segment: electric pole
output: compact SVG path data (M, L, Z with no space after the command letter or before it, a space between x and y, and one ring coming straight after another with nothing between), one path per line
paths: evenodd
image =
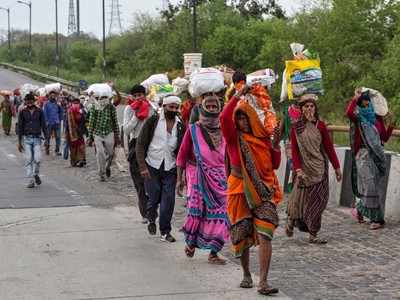
M55 4L56 26L56 60L56 72L58 78L59 76L59 48L58 31L58 0L55 0Z
M19 3L28 6L29 10L29 56L31 60L32 52L32 5L31 1L27 2L23 1L16 1Z
M75 15L74 0L70 0L69 3L69 8L68 25L68 35L74 34L76 32L77 28L75 20Z
M76 0L76 4L77 18L77 34L79 37L80 33L80 0Z
M111 0L110 22L109 32L108 35L110 36L113 34L121 34L122 32L121 13L121 5L119 4L119 0Z
M11 50L11 36L10 19L10 8L6 8L0 7L0 10L3 10L7 12L8 16L8 51L10 54Z

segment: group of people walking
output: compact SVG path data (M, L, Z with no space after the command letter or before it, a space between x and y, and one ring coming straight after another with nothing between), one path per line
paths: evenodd
M183 100L174 94L163 98L161 105L157 109L146 97L146 87L137 84L131 89L129 100L125 108L122 128L129 145L127 157L131 176L137 193L139 210L150 235L156 235L159 229L162 241L175 242L171 227L176 195L186 195L186 218L182 229L186 244L184 252L188 258L194 257L197 248L209 251L208 263L222 265L227 262L218 254L230 238L234 256L240 259L243 273L242 288L252 288L253 284L250 268L250 247L259 245L260 279L257 292L264 295L277 294L278 289L268 285L268 273L272 255L272 240L279 223L277 208L285 197L275 172L281 164L281 143L283 127L278 125L272 131L260 114L259 106L247 99L257 99L261 93L267 96L267 90L263 86L252 87L246 86L246 75L238 70L233 76L233 87L225 104L221 93L206 93L183 104L182 119L179 111ZM30 179L28 187L42 183L39 175L41 134L47 139L46 150L48 155L51 131L56 138L56 154L60 151L60 122L65 122L66 140L69 146L72 166L84 166L86 162L85 151L85 134L89 145L95 144L100 181L105 181L110 175L115 146L122 142L115 107L107 97L97 97L90 105L88 110L79 98L71 99L65 115L55 92L50 94L42 110L34 104L35 98L33 94L26 95L24 105L18 116L18 150L25 150L27 174ZM288 197L285 231L288 237L293 237L295 227L309 234L309 242L315 244L326 244L327 240L319 236L323 211L327 206L329 195L329 162L333 167L338 182L343 178L340 165L326 125L319 116L317 95L307 94L300 97L293 105L294 116L289 124L292 166L294 173L293 189ZM357 90L346 112L352 124L351 143L353 156L352 183L357 202L355 207L357 220L361 223L367 217L371 222L371 229L379 229L384 225L382 180L387 170L384 153L383 144L389 140L394 127L393 122L386 126L384 120L376 115L368 93ZM1 105L3 112L8 106L6 98Z

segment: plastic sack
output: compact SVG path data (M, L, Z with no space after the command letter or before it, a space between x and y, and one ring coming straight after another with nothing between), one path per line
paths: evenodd
M89 95L93 94L95 98L96 97L104 97L111 98L113 95L112 89L109 84L103 83L102 84L96 83L98 84L94 84L90 85L87 91L87 92Z
M262 69L264 70L259 70L255 72L251 73L247 75L247 85L251 86L257 83L269 89L271 89L272 85L276 82L277 78L274 71L271 69Z
M225 85L224 84L224 78L223 73L218 70L214 68L202 68L196 72L192 73L190 77L189 92L192 97L198 97L206 93L215 93L219 92L224 89Z
M160 86L158 85L154 85L151 89L148 98L153 107L158 111L159 105L162 101L164 97L174 94L174 90L172 85L168 84Z
M51 83L53 84L48 84L44 87L45 89L47 94L49 94L51 92L55 92L57 93L61 92L62 88L62 85L59 83Z
M45 97L46 95L46 90L43 86L42 88L37 89L36 93L38 96Z
M20 88L20 92L23 99L24 99L26 95L32 92L33 93L35 93L39 88L40 87L35 85L29 84L23 84Z
M173 90L175 94L180 94L188 90L189 82L189 81L183 78L179 77L178 77L172 81Z
M371 97L371 102L374 108L376 114L383 117L386 116L389 111L387 101L385 97L378 91L370 88L362 87L361 91L364 92L369 91L370 99Z
M147 92L149 92L153 86L162 86L170 83L167 75L165 74L156 74L151 76L141 83L141 85L145 87Z
M320 67L320 60L305 60L294 60L286 61L286 72L284 80L286 80L287 85L287 89L288 99L291 100L299 97L305 94L310 94L323 95L324 93L322 82L322 71Z

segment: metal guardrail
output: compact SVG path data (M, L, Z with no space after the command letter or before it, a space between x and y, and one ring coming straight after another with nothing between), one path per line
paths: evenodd
M23 67L17 66L12 64L0 62L0 66L14 71L19 73L23 73L30 76L34 76L34 77L47 82L58 82L65 86L66 86L73 89L79 88L79 83L70 81L64 79L49 75L36 71Z
M79 92L80 86L78 82L74 82L70 81L50 75L46 74L27 68L18 66L8 63L0 62L0 67L3 67L19 73L22 73L31 77L33 77L46 82L58 82L67 87L71 90L75 92ZM128 95L124 93L120 93L122 102L125 102L125 100Z
M350 127L346 125L328 125L327 128L329 132L336 133L336 132L340 133L348 133L350 129ZM400 137L400 129L395 129L393 132L393 136L396 137Z

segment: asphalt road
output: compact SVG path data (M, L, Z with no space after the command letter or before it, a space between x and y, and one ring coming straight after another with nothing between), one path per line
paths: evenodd
M95 173L95 162L93 158L88 162L93 165L91 169L86 172L88 176L93 177L93 180L85 180L77 174L82 174L81 170L70 168L68 162L54 155L46 156L42 153L41 173L43 184L39 188L31 189L24 188L27 182L23 165L23 155L17 152L16 145L17 140L15 136L7 137L0 133L0 208L66 207L71 206L87 205L96 206L111 206L129 202L126 198L120 197L116 197L114 192L97 182L97 178ZM15 73L5 69L0 69L0 89L13 89L25 83L31 83L37 85L44 85L21 74ZM92 149L87 152L93 152Z

